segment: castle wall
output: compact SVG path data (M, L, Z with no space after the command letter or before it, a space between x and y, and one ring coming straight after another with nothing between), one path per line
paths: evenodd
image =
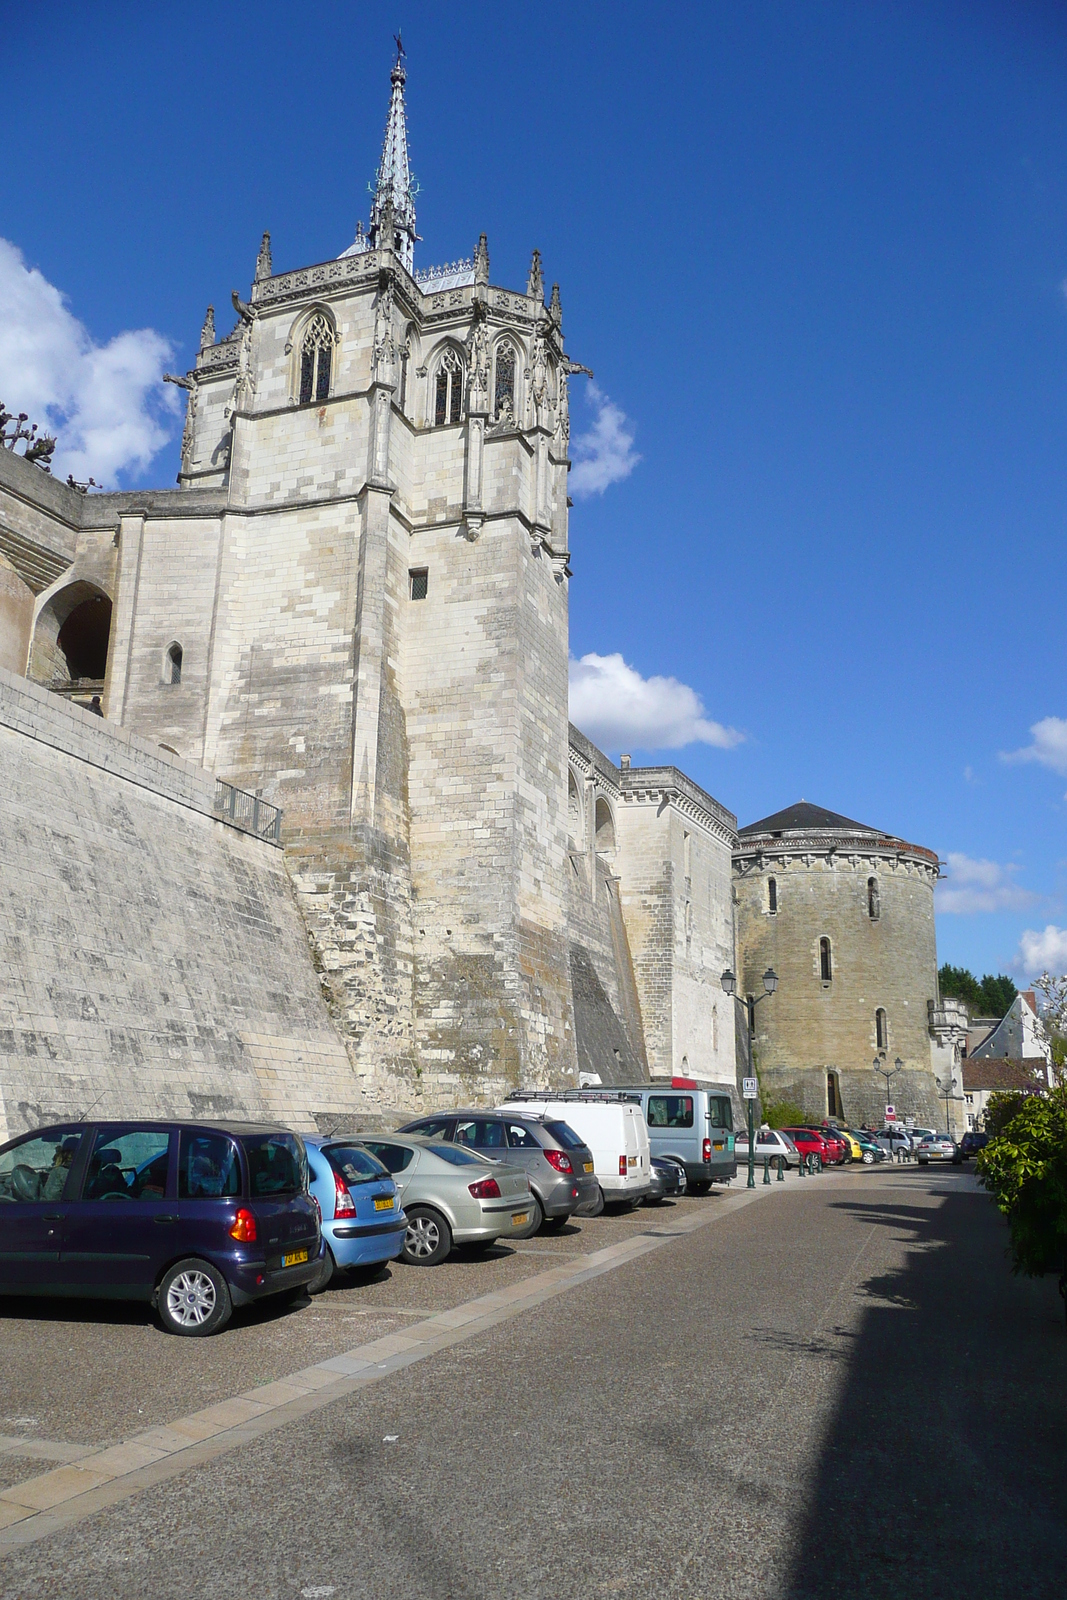
M229 1114L276 1117L298 1128L315 1130L319 1119L364 1107L343 1043L330 1022L280 849L213 818L214 778L10 674L0 672L0 936L0 1139L46 1118L82 1114L162 1116Z
M34 598L32 591L12 565L0 553L0 668L19 674L24 672L27 660L32 629Z

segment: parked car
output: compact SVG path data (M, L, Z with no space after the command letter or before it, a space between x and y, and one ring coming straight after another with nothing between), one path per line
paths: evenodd
M780 1130L765 1130L757 1132L755 1146L755 1160L761 1166L765 1158L769 1158L773 1170L799 1168L801 1155L796 1144L789 1134ZM735 1153L739 1167L745 1167L748 1157L748 1140L747 1129L735 1135Z
M890 1158L895 1158L899 1152L909 1159L912 1153L912 1145L910 1137L903 1125L887 1126L874 1134L875 1142L885 1150Z
M976 1155L989 1141L989 1135L983 1132L969 1130L963 1134L953 1157L953 1164L960 1165L963 1161Z
M869 1165L879 1163L888 1159L888 1152L878 1144L872 1135L864 1130L850 1129L846 1130L853 1144L859 1151L858 1158L853 1152L853 1159L859 1159L864 1164Z
M518 1092L496 1110L527 1116L542 1116L547 1120L565 1121L592 1152L595 1173L605 1202L637 1206L650 1191L650 1154L648 1132L640 1107L617 1092L606 1091L566 1091L550 1098L531 1092Z
M850 1161L862 1161L862 1147L859 1140L850 1128L837 1124L831 1124L832 1130L845 1144L848 1154L846 1158Z
M734 1148L732 1102L728 1091L713 1082L685 1077L676 1077L647 1085L625 1087L619 1091L641 1107L647 1124L651 1156L667 1156L681 1163L685 1169L688 1193L707 1194L713 1182L726 1182L736 1176L737 1164Z
M523 1238L527 1234L532 1214L532 1199L527 1174L517 1168L493 1161L461 1146L406 1133L366 1136L361 1143L384 1164L393 1178L408 1221L400 1256L409 1265L434 1266L445 1260L455 1245L491 1246L499 1238Z
M806 1160L812 1156L817 1157L817 1166L822 1167L832 1164L831 1150L821 1133L809 1127L791 1127L780 1130L792 1140L800 1155Z
M954 1161L957 1147L955 1140L947 1135L935 1134L923 1139L917 1148L917 1157L919 1164L928 1164L931 1160L944 1161Z
M166 1331L185 1336L213 1335L229 1321L234 1306L304 1288L318 1271L322 1246L318 1209L307 1188L307 1154L300 1136L275 1125L232 1122L221 1124L129 1120L46 1126L0 1145L0 1201L4 1243L0 1263L0 1292L140 1300L153 1304Z
M824 1123L812 1126L812 1130L822 1137L827 1146L830 1163L834 1165L848 1164L852 1160L851 1146L844 1133L834 1124Z
M377 1264L397 1258L403 1246L408 1221L398 1199L395 1182L381 1161L356 1140L340 1137L304 1137L308 1160L310 1192L320 1207L324 1248L318 1272L307 1286L312 1295L324 1289L337 1271Z
M478 1111L443 1112L408 1123L399 1131L439 1139L477 1150L481 1155L524 1169L529 1179L532 1198L529 1234L535 1234L544 1222L550 1228L562 1227L579 1208L589 1215L603 1207L591 1150L566 1122L549 1117Z
M687 1182L684 1167L677 1162L661 1156L650 1156L650 1191L645 1200L644 1204L657 1205L668 1199L680 1198L686 1191Z
M928 1127L906 1126L905 1130L910 1138L913 1150L917 1150L918 1147L925 1138L935 1136L937 1130Z

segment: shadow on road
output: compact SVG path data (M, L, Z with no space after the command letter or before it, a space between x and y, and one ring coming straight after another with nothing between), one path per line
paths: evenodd
M869 1303L845 1355L849 1367L845 1390L823 1446L806 1526L798 1542L788 1600L825 1600L828 1551L834 1551L838 1576L873 1600L889 1597L1048 1597L1067 1590L1067 1348L1061 1304L1054 1281L1013 1278L1006 1260L1006 1229L987 1197L961 1192L913 1204L854 1199L836 1203L858 1220L894 1230L911 1246L904 1269L867 1280L860 1291Z

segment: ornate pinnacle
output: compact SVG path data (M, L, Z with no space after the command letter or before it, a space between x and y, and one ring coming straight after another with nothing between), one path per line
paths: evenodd
M214 313L214 307L209 304L202 327L200 337L200 349L203 350L213 345L216 340Z
M406 116L404 97L406 71L403 62L405 52L397 37L397 59L391 73L392 89L381 158L372 190L374 198L371 208L369 234L374 248L396 248L402 263L409 272L413 270L413 246L416 239L414 196L418 188L411 177L408 162Z
M527 296L536 298L539 302L543 302L544 282L540 252L536 247L533 251L526 291Z
M272 275L272 261L270 243L270 235L268 231L264 231L260 248L257 259L255 273L255 282L268 278Z
M549 308L549 314L553 321L559 326L561 326L562 320L562 311L559 287L559 283L554 283L552 286Z
M474 280L476 286L487 286L489 281L489 255L487 247L487 236L483 231L480 235L474 261Z

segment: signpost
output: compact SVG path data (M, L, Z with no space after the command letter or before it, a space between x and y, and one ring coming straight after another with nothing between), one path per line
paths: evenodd
M885 1108L885 1115L886 1121L892 1121L896 1120L895 1106L891 1104L887 1104Z
M755 1155L754 1150L755 1141L753 1109L755 1101L758 1097L758 1079L745 1077L742 1081L743 1098L746 1100L748 1136L748 1175L747 1188L755 1187L754 1170Z

